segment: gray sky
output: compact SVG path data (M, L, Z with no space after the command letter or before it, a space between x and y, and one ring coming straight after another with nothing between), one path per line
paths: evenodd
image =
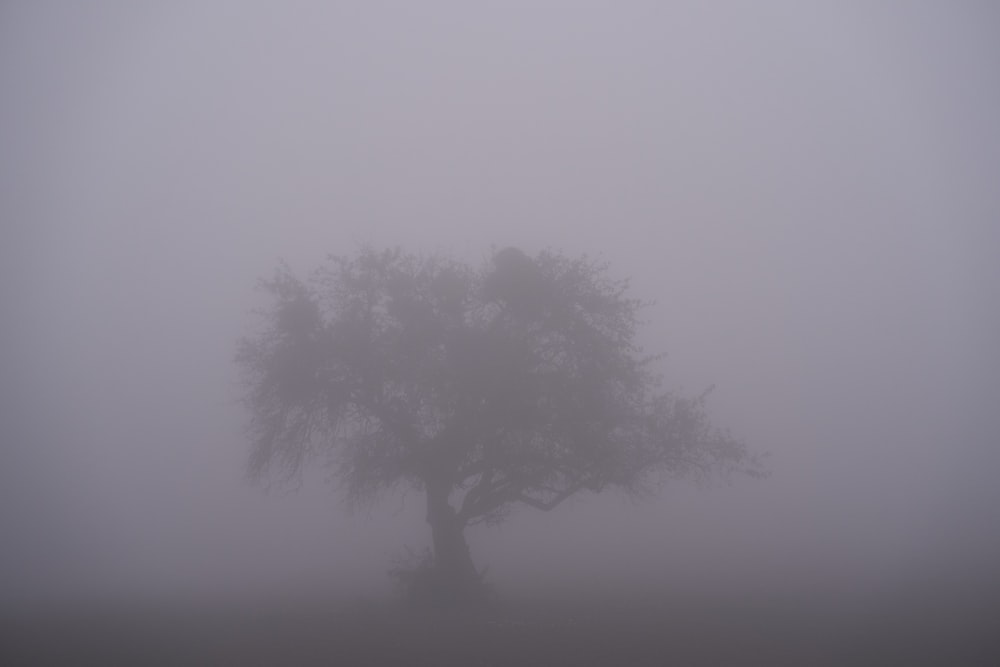
M771 457L772 478L704 492L682 484L641 507L586 498L548 515L519 514L504 528L472 534L474 556L501 585L580 577L622 583L625 572L658 577L667 585L902 586L913 580L993 577L1000 550L998 467L1000 249L1000 13L987 2L772 2L719 5L697 2L168 3L151 10L126 3L5 3L0 10L0 440L0 602L43 596L263 592L315 586L382 586L387 553L427 541L419 497L394 498L369 516L345 517L316 479L298 494L264 493L245 484L233 349L252 322L253 283L283 259L305 273L330 252L350 252L363 242L450 253L479 262L494 244L602 255L652 306L643 339L650 351L665 351L667 384L694 393L714 383L713 415Z

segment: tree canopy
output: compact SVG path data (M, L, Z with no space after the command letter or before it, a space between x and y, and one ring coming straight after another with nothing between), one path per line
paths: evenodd
M705 396L686 397L662 390L655 357L644 353L635 340L642 303L628 295L628 281L612 279L604 262L546 251L532 258L514 247L501 250L477 267L442 256L365 248L351 256L333 256L305 281L283 267L261 284L271 297L263 329L242 341L236 358L245 376L245 399L252 415L249 467L253 475L296 475L307 462L320 457L333 464L334 476L352 503L367 502L399 484L426 492L436 560L444 569L470 565L461 531L469 524L500 521L518 504L548 511L580 491L600 492L611 487L642 495L669 477L737 471L759 474L757 461L740 441L712 426L704 410ZM445 552L461 551L450 565Z

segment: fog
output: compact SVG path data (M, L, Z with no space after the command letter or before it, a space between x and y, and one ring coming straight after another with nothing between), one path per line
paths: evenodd
M0 442L0 604L7 608L107 601L383 594L391 554L428 541L421 494L393 495L367 513L348 515L318 469L296 488L261 489L246 480L245 414L233 356L238 338L254 331L255 282L283 261L303 276L331 253L351 253L365 243L452 255L478 264L494 246L598 255L646 301L643 345L668 355L661 364L667 386L696 394L713 384L712 417L769 457L770 478L703 487L681 481L639 505L613 495L582 497L549 513L521 510L502 526L471 531L472 555L507 596L552 590L638 591L649 585L701 595L883 596L995 596L1000 582L999 416L1000 396L1000 186L1000 14L986 2L839 3L774 1L717 7L708 3L168 3L153 9L114 3L5 3L0 10Z

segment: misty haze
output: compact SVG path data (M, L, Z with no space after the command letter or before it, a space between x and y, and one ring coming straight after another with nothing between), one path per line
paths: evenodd
M1000 647L1000 268L1000 13L987 3L761 2L713 9L706 3L171 3L151 9L104 1L89 3L7 3L0 7L0 654L2 664L992 664Z

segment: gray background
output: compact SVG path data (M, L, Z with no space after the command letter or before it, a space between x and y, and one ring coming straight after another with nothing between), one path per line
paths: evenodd
M260 490L247 484L234 347L253 328L254 282L284 260L303 275L326 257L371 242L483 261L493 244L601 255L651 306L642 336L648 350L670 354L662 365L669 386L694 393L716 384L710 408L717 421L770 455L771 478L704 490L684 482L635 507L617 497L582 498L548 514L520 512L501 528L472 532L473 556L507 592L531 592L540 586L628 591L650 585L696 592L888 595L915 590L996 591L1000 558L998 468L1000 249L1000 14L990 2L768 2L748 3L658 2L186 3L4 3L0 11L0 603L6 606L119 599L204 598L385 591L389 557L404 545L427 544L420 494L396 495L366 514L345 516L317 470L297 492Z

